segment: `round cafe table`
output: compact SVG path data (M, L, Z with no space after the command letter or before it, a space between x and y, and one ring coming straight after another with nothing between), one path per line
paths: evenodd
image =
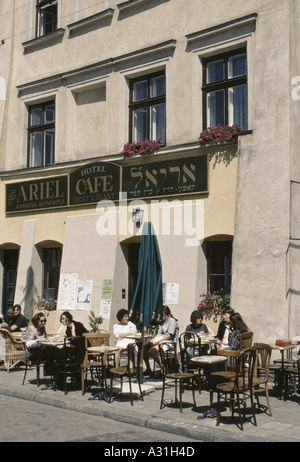
M101 345L103 346L98 346L88 347L87 350L89 354L93 354L100 357L101 369L101 383L100 381L101 388L100 392L95 395L93 399L97 398L101 399L105 399L106 397L105 393L104 382L106 385L106 374L104 360L103 361L104 355L110 355L115 354L116 351L118 351L118 347Z
M203 367L204 368L206 372L206 376L208 379L208 387L210 394L210 404L212 407L213 399L213 389L211 377L210 370L211 365L227 361L227 357L226 356L216 355L204 355L197 357L191 358L191 361L196 363L199 367Z

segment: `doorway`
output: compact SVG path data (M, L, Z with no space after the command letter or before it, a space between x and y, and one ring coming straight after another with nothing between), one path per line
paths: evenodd
M131 243L133 244L128 244L128 309L130 310L137 282L138 274L138 263L139 255L140 243Z
M3 277L2 305L2 314L5 316L7 312L8 308L14 304L14 298L16 285L19 250L12 249L14 250L3 250L2 253Z

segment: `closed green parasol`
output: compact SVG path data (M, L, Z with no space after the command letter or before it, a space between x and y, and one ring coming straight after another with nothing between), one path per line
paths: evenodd
M129 315L131 321L137 325L137 327L142 326L142 349L140 363L140 374L141 382L143 379L143 356L144 334L144 327L153 326L163 323L163 297L162 274L162 267L160 253L156 235L152 223L146 222L143 227L139 252L138 269L138 275L136 287Z

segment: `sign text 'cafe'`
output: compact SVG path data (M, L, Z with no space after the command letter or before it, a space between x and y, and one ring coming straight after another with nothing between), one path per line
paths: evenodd
M138 165L132 165L123 167L117 164L108 162L94 162L79 168L67 175L15 183L7 183L6 188L6 213L26 212L39 210L81 205L93 204L106 199L113 201L118 201L120 192L126 192L128 199L156 197L198 193L207 191L207 156L196 157Z

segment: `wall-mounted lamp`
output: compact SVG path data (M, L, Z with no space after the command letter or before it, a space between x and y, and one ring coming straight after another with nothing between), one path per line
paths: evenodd
M5 44L5 39L1 39L0 42L0 46L6 45Z
M143 215L144 211L138 208L132 210L132 222L140 225L143 221Z

